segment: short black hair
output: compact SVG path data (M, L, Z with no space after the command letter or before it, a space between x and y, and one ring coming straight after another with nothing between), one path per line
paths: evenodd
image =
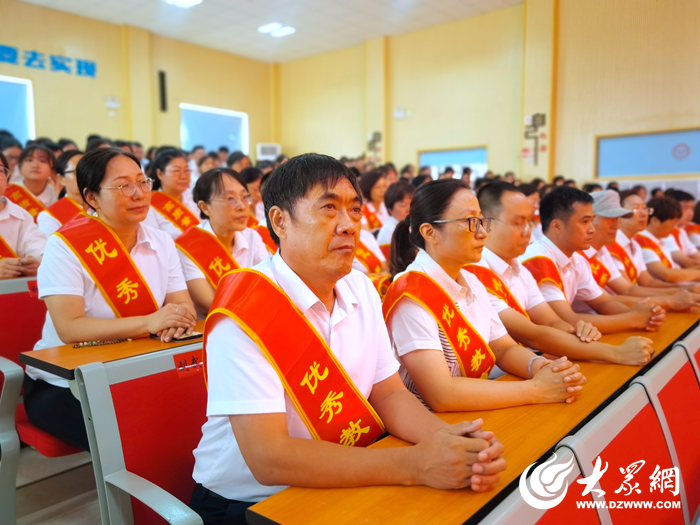
M55 167L55 171L58 175L63 176L65 175L65 171L67 167L70 160L75 156L80 155L85 155L82 151L76 149L63 152L56 160Z
M109 139L96 137L88 141L86 149L86 153L87 152L97 149L99 149L103 146L106 145L111 148L113 145Z
M601 190L604 188L599 184L597 183L588 183L583 186L583 190L587 193L593 193L596 189Z
M70 139L66 138L61 138L57 143L62 150L67 146L71 145L77 148L77 143L74 141Z
M660 222L664 222L668 220L681 218L682 212L679 202L669 197L654 197L648 201L647 206L654 209L653 213L649 216L648 221L650 222L652 218L657 218Z
M416 189L412 184L406 181L401 180L390 185L385 194L384 200L387 210L392 210L395 204L405 199L406 197L411 196L415 193Z
M593 204L593 198L587 193L577 188L566 186L559 186L554 189L543 197L540 204L540 217L543 233L547 232L552 221L557 219L567 223L574 211L574 203Z
M502 210L501 200L504 193L511 192L519 193L518 188L511 183L503 181L496 181L481 187L477 194L477 198L483 215L486 217L496 217Z
M199 149L205 150L205 147L202 145L197 145L192 148L192 153L193 153Z
M224 152L228 153L229 152L229 148L226 146L220 146L218 151L220 152Z
M275 162L277 164L282 164L284 161L289 159L290 158L286 155L282 153L276 157Z
M229 176L238 182L247 190L246 182L238 172L228 168L213 168L200 176L197 181L193 189L192 196L195 203L202 201L209 203L213 196L223 194L224 189L223 180L223 176ZM203 220L210 218L200 208L200 216Z
M141 166L137 158L132 154L117 148L110 147L97 149L87 152L78 163L76 169L76 177L79 190L81 195L87 204L86 194L90 192L98 195L101 189L100 186L105 177L107 166L112 159L119 156L124 156L130 159L137 165L140 171Z
M679 202L687 202L689 201L694 202L695 200L693 196L689 193L682 190L670 189L665 191L665 196L673 199Z
M255 167L249 166L240 171L241 177L245 180L246 184L254 182L263 178L263 173L261 169Z
M326 188L332 188L343 179L347 179L356 191L361 202L362 196L356 178L344 164L330 156L312 153L308 153L292 158L269 174L262 186L262 194L268 228L271 236L279 248L280 242L272 227L270 220L270 211L272 207L277 206L286 211L294 218L294 209L297 202L305 197L312 188L319 184Z
M408 164L407 164L401 169L400 174L403 175L406 173L410 173L412 170L412 165Z
M386 173L378 169L375 169L362 174L359 181L359 186L361 190L363 198L369 201L372 188L373 188L382 177L386 177Z
M157 174L158 170L165 172L167 166L173 159L180 158L187 160L183 152L176 148L171 147L159 150L154 161L148 165L149 177L153 179L153 190L161 190L162 184Z
M423 184L433 180L431 175L418 175L413 178L411 182L413 186L417 188Z
M22 143L12 136L4 136L0 138L0 152L11 148L16 148L23 149Z
M200 159L197 164L199 168L206 160L207 159L211 159L216 162L218 162L218 157L216 153L214 152L210 152L208 153L202 157Z
M34 142L29 145L23 149L20 155L18 163L20 169L22 165L27 159L31 159L33 155L36 151L42 152L44 154L48 161L52 170L56 169L55 168L55 161L56 159L52 151L43 144Z
M454 173L454 169L450 166L447 166L444 171L443 173Z
M536 184L532 183L528 183L524 184L520 184L519 186L515 186L516 191L518 191L526 196L529 196L535 193L539 193L538 188L537 190Z
M561 180L563 183L565 180L564 176L558 175L556 176L555 176L552 182L554 184Z
M227 164L229 168L230 167L235 163L241 160L242 159L248 157L241 151L234 151L234 152L230 154L227 160Z
M628 190L623 190L619 192L620 203L622 207L623 205L624 207L624 201L631 196L635 196L639 197L639 195L632 189L626 189Z
M469 166L465 166L462 171L463 176L464 175L473 173L472 172L472 170Z

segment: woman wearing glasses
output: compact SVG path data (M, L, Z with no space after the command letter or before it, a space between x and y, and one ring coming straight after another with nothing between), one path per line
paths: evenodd
M199 210L193 199L188 195L191 173L186 157L180 150L173 148L167 148L159 151L154 161L149 167L150 178L153 179L153 187L154 191L151 200L151 210L148 215L147 224L165 231L174 239L180 236L186 229L199 223L198 215Z
M572 402L580 392L585 381L578 367L564 358L551 362L519 345L509 336L489 300L486 290L476 277L461 268L480 260L491 219L483 219L476 196L459 180L446 179L427 183L419 187L412 200L409 216L397 226L392 241L391 264L394 281L386 296L383 308L394 350L401 364L400 374L406 386L430 408L438 412L492 409L536 403ZM527 381L478 381L487 378L494 365Z
M95 213L95 217L83 214L75 218L49 238L38 274L39 297L45 301L48 311L41 338L34 350L80 342L109 341L137 337L149 333L158 334L162 341L168 341L194 329L196 314L187 291L174 242L167 234L143 224L149 209L152 182L145 177L136 157L117 149L107 148L88 152L77 166L77 183L82 196ZM88 443L79 402L71 393L65 380L28 365L25 377L25 405L30 421L38 427L77 447L88 449Z
M46 244L46 237L37 228L31 215L25 210L2 195L7 187L10 174L9 164L4 155L0 151L0 280L35 276Z
M205 318L208 313L221 277L226 273L237 268L251 268L268 257L270 253L256 231L246 226L253 200L241 175L229 168L217 168L207 172L198 179L193 191L193 197L197 201L203 223L190 228L175 240L188 289L201 319Z
M79 192L76 176L76 166L85 153L78 150L70 150L61 154L56 160L55 168L59 181L65 189L65 195L47 209L39 213L37 220L38 229L48 237L62 226L85 210L86 204Z

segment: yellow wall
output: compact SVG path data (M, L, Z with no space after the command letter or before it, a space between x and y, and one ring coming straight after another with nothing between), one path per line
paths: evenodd
M96 133L114 138L139 140L145 144L179 144L179 103L184 102L245 112L249 114L251 153L257 142L269 142L272 138L271 69L270 64L196 46L154 35L142 29L105 23L13 0L0 0L0 44L15 46L21 49L88 59L97 62L98 71L95 79L34 69L0 62L0 75L32 79L34 89L37 136L48 136L56 140L61 137L74 138L82 148L87 134ZM168 78L168 113L159 112L157 74L160 69L166 71ZM121 104L120 109L112 110L105 108L105 98L118 97Z
M359 156L366 148L364 133L364 51L362 44L348 48L283 64L279 66L280 114L280 138L285 154L292 156L307 152L323 153L335 156Z
M37 136L48 136L56 140L63 136L73 137L81 146L89 133L98 133L113 137L123 137L126 132L126 123L122 109L111 112L105 106L106 96L113 96L123 100L125 94L122 55L122 39L121 30L118 26L52 10L13 0L0 0L0 43L20 48L20 65L22 50L34 50L47 54L55 54L96 61L98 67L97 78L79 77L75 75L36 69L0 62L0 75L32 79L34 91Z
M700 3L696 0L677 0L662 2L655 0L616 1L602 0L560 0L558 83L558 102L556 172L583 182L593 178L594 167L595 135L691 127L700 125Z
M519 165L522 65L522 6L516 6L391 38L389 51L390 107L403 107L412 115L404 119L391 119L391 158L398 164L417 162L417 151L479 145L488 145L488 165L496 171L517 170Z

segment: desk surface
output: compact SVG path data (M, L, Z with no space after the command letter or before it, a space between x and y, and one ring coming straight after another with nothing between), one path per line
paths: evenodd
M54 374L62 378L70 380L74 379L74 372L76 368L82 365L98 362L104 363L175 347L202 343L202 338L178 342L163 343L158 340L147 337L143 337L126 342L92 347L73 348L73 344L27 352L20 354L20 362ZM198 321L195 330L200 332L204 332L204 321Z
M487 493L475 493L467 489L453 491L432 489L428 487L379 486L347 489L319 489L289 488L253 506L248 516L251 523L310 524L341 523L463 523L471 518L480 519L508 494L525 468L547 454L560 440L593 417L604 403L643 369L637 367L581 361L580 365L588 383L578 401L570 405L560 404L534 405L487 411L438 414L441 419L451 423L483 417L485 429L494 431L505 447L504 455L509 465L494 490ZM689 314L669 314L662 331L653 333L620 333L603 336L603 341L618 345L631 335L644 335L653 340L656 354L650 366L678 339L696 324L698 316ZM375 448L410 446L406 442L391 436L371 445ZM498 380L519 380L511 376L504 376Z

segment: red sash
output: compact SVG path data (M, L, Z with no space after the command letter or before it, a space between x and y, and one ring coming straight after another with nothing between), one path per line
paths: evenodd
M152 192L151 205L165 217L175 226L180 230L183 231L192 226L199 224L199 220L186 206L162 192L156 191Z
M8 258L18 258L18 256L6 242L0 234L0 260Z
M388 289L391 283L391 277L386 274L368 274L367 276L370 280L379 294L383 302L386 295Z
M602 288L607 284L611 276L611 272L607 268L595 255L589 258L583 250L577 252L584 257L588 262L591 269L593 275L598 285Z
M555 263L550 259L544 256L535 256L522 262L522 265L530 271L539 286L544 282L550 282L558 287L563 292L566 298L566 293L560 273Z
M26 210L34 219L36 223L38 214L46 209L42 202L37 199L33 194L24 187L14 184L8 184L4 194L10 201Z
M117 318L149 315L160 309L151 291L126 248L109 227L100 220L83 213L58 230L55 234L61 238L78 258L81 264L91 276L93 280L114 312Z
M254 229L260 224L256 217L253 214L249 214L247 225L247 227Z
M261 237L265 245L270 253L275 254L278 248L276 244L272 238L269 231L267 227L263 225L259 225L253 228Z
M210 285L216 290L223 275L232 270L238 269L239 266L230 252L217 237L209 232L193 226L189 228L175 240L175 244L195 263L204 274Z
M658 244L648 237L643 235L638 234L633 237L640 245L644 249L649 250L656 254L664 265L669 268L673 268L673 264L666 256L658 245Z
M455 305L450 297L439 284L424 273L414 271L410 271L393 282L386 295L383 306L384 317L386 321L395 305L404 297L409 297L425 308L434 318L445 335L457 359L463 377L486 379L495 362L495 356L488 345Z
M55 203L45 210L63 225L78 215L83 211L82 207L72 199L66 196L64 198L60 199Z
M689 235L694 234L700 235L700 224L690 223L684 228Z
M367 446L381 436L385 427L372 407L360 392L324 340L284 292L266 276L254 270L240 269L224 275L206 321L204 347L207 348L207 334L222 315L230 317L255 341L278 375L285 389L313 438L349 446Z
M368 206L366 203L363 207L363 214L367 221L370 230L374 230L382 227L382 222L378 218L375 212L370 211Z
M360 241L358 241L355 254L356 259L363 264L369 273L380 273L382 270L382 263L376 255Z
M678 228L674 228L674 230L672 230L671 234L674 238L680 250L682 251L682 247L681 234L679 229Z
M463 267L463 269L475 275L484 286L488 292L502 300L512 309L520 313L529 319L529 316L524 308L520 304L505 283L498 274L489 268L477 265L470 264Z
M625 270L625 272L632 284L636 284L638 279L638 271L625 249L619 244L616 242L606 246L611 255L621 261Z
M384 244L379 246L384 256L387 261L390 260L391 250L391 244Z

